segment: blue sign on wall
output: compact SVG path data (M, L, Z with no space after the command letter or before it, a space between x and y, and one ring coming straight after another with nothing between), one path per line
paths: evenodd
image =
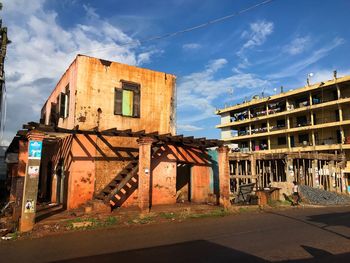
M42 145L42 141L38 141L30 140L29 143L29 148L28 159L41 159Z

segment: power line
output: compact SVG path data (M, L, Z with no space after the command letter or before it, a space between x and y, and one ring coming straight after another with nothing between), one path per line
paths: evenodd
M218 23L222 22L245 13L261 6L264 5L268 4L274 1L275 0L266 0L264 1L256 4L236 12L207 22L202 24L191 27L178 31L157 36L155 36L141 40L130 41L125 43L119 44L119 46L125 46L133 44L141 44L152 41L159 40L172 37L199 29ZM113 49L115 47L108 47L110 48L105 48L92 50L84 52L86 53L105 50L109 49Z

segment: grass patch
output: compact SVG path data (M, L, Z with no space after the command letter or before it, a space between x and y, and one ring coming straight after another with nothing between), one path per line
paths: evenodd
M272 207L285 206L291 205L291 202L286 200L272 200L268 202L268 205Z
M67 221L67 224L66 224L69 229L92 229L96 228L109 226L114 225L118 223L118 218L117 218L113 216L110 216L104 219L92 218L77 218L70 220ZM75 226L76 224L74 223L82 223L86 222L86 226L76 227Z
M217 209L215 210L210 211L207 213L197 213L189 214L188 217L191 218L199 218L216 217L222 217L226 216L230 214L229 211L228 211L224 209Z
M176 214L171 212L171 213L162 212L158 215L162 218L169 219L174 219L178 216Z
M141 215L136 218L128 220L128 224L148 224L154 221L154 215Z

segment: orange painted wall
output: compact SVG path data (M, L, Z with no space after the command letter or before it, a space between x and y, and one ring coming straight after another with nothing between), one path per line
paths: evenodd
M61 92L65 93L66 86L69 84L70 95L69 106L69 113L68 117L64 119L62 118L59 119L58 126L62 128L73 129L75 125L74 121L75 109L75 105L77 85L77 63L75 59L63 75L50 95L46 102L43 108L47 109L46 110L45 124L49 124L50 113L51 109L51 103L56 103L58 97Z
M156 167L153 167L151 177L152 175L152 204L154 205L167 204L171 204L176 203L176 162L161 161Z
M97 110L99 107L102 111L100 119L100 129L102 130L116 127L120 129L145 130L149 132L157 131L161 133L170 133L175 134L175 105L174 101L175 85L175 76L173 75L118 63L105 61L95 58L80 55L77 57L78 71L78 86L77 93L75 122L82 129L90 129L97 126ZM114 115L114 96L115 88L122 88L122 80L133 82L140 84L141 100L141 118L123 117L118 115ZM84 123L79 120L85 119Z
M69 115L66 119L60 118L57 126L71 129L78 124L81 130L88 130L98 126L103 130L111 128L126 129L132 129L133 131L146 130L145 132L176 133L175 126L175 83L176 79L174 75L114 62L110 62L99 59L81 55L78 55L61 78L44 106L46 110L46 118L45 123L49 124L49 114L51 110L51 102L55 103L60 93L65 91L65 87L69 84L70 90ZM140 104L141 114L140 118L125 117L118 115L114 115L114 98L115 88L122 88L122 80L133 82L140 84L141 99ZM96 114L98 109L103 110L100 115Z
M209 200L210 188L210 167L204 166L200 166L196 165L192 167L191 178L191 201L201 203L206 202Z

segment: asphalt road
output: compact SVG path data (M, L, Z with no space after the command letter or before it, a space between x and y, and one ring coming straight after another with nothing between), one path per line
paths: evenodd
M0 262L98 262L264 262L278 261L301 262L350 262L350 207L331 208L299 208L280 211L257 213L248 213L217 218L193 219L182 222L173 222L158 224L76 232L28 240L0 242Z

